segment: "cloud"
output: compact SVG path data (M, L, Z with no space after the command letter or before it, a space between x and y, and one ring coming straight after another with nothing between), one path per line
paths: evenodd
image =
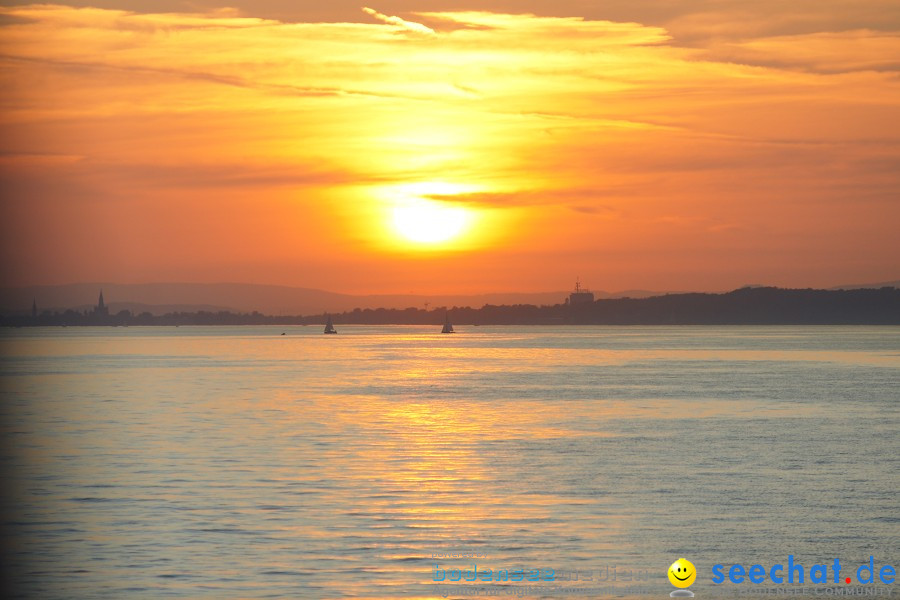
M895 72L900 71L900 35L868 30L853 30L838 32L824 32L785 36L772 36L736 42L719 42L710 45L702 54L706 59L724 62L730 62L828 74L845 73L857 71L876 71Z
M481 192L454 194L427 194L422 197L442 202L498 209L543 206L563 206L576 211L589 214L612 213L616 212L614 208L603 203L613 198L618 199L634 195L634 191L631 187L598 186L590 188L574 188L527 190L516 190L505 192Z
M669 41L670 37L664 28L647 26L637 23L620 23L603 20L589 20L579 17L544 17L531 14L501 14L482 11L454 12L420 12L415 14L439 21L445 21L478 32L491 39L500 40L516 38L520 43L531 44L562 42L571 47L578 47L584 44L592 47L621 45L626 46L659 44ZM564 35L566 40L558 39L559 35Z
M828 32L837 33L856 30L867 30L897 33L900 29L900 6L894 0L798 0L788 3L777 0L758 0L752 3L740 2L733 3L696 1L683 3L680 11L666 19L665 25L680 43L700 47L715 43L730 43L769 37L798 36Z
M399 17L386 15L367 7L363 7L362 11L387 24L393 25L407 30L416 33L433 35L436 31L422 24L405 20Z

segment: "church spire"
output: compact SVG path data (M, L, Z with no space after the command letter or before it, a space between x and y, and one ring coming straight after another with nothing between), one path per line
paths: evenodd
M109 312L109 308L105 305L102 288L99 295L98 303L93 312L93 314L97 316L104 317L108 316Z
M32 313L32 318L36 318L38 313L37 312L36 297L34 300L33 298Z

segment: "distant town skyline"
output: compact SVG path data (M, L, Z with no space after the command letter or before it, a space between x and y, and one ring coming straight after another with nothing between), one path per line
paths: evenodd
M347 294L466 294L570 290L577 275L590 289L728 291L751 283L801 289L895 280L900 276L900 81L896 76L900 42L900 8L886 0L745 3L690 0L641 2L387 0L381 4L236 0L226 8L216 1L100 1L33 4L13 0L2 4L4 98L0 108L2 286L56 285L77 282L235 281L314 288Z
M686 293L637 298L616 298L595 300L592 293L578 288L562 301L539 305L529 303L438 306L391 308L360 305L338 313L330 310L316 311L297 311L292 315L268 315L261 311L201 310L137 311L124 308L112 313L101 292L98 302L92 309L38 310L34 300L30 315L0 313L0 326L26 326L235 325L315 324L328 321L324 332L334 334L333 318L344 324L386 324L433 325L443 317L441 333L455 333L451 321L475 325L592 325L771 324L849 324L900 325L900 288L837 290L787 290L768 287L748 288L722 294Z
M522 305L545 306L562 305L575 306L603 299L640 299L658 296L699 293L691 290L590 290L576 282L575 289L568 291L430 295L398 294L376 295L354 295L297 287L221 283L215 284L79 284L60 286L37 286L18 288L0 288L0 315L15 316L29 314L33 317L70 311L95 317L111 316L124 310L134 314L149 312L155 315L185 312L227 312L242 313L259 312L274 316L310 315L350 311L358 309L430 309L456 307L509 306ZM823 291L892 288L900 289L900 280L837 287ZM737 291L755 288L773 289L769 286L745 286ZM728 293L736 290L710 292L716 294Z

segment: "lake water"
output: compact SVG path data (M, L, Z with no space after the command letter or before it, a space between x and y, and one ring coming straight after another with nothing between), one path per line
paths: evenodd
M442 569L554 569L555 582L482 584L488 592L527 597L668 597L667 567L680 555L692 560L700 573L692 589L699 599L745 587L710 583L712 565L797 562L831 564L838 557L851 577L861 563L900 564L900 327L461 327L456 335L439 335L439 328L338 326L339 336L322 336L321 327L111 328L23 329L0 331L4 568L12 598L468 598L467 591L435 583L435 564ZM434 559L433 553L468 550L483 555L474 559ZM551 589L564 584L610 588L574 593ZM900 583L884 587L896 597Z

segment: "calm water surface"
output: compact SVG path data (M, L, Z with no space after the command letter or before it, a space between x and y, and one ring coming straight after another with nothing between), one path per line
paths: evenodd
M560 578L592 572L595 587L605 568L649 572L648 596L626 581L605 582L630 597L667 598L666 567L683 554L701 571L693 588L700 599L717 591L709 580L713 563L783 563L789 554L809 566L838 559L854 568L874 555L876 564L900 564L900 327L464 327L451 337L425 327L339 327L339 336L322 336L320 327L22 329L0 331L4 565L15 598L429 598L466 596L434 585L434 567L553 568ZM476 560L434 560L432 553L467 549L486 555ZM575 595L532 589L527 597L600 597L599 592Z

